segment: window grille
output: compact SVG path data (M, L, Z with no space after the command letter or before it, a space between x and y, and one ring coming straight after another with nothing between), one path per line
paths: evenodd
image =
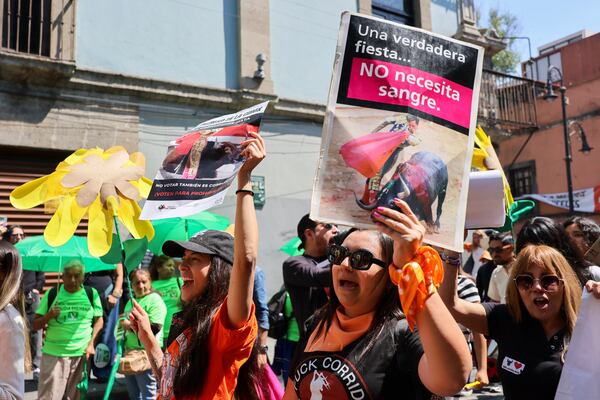
M514 197L518 197L523 195L536 193L535 172L535 163L530 162L511 168L509 172L509 177L511 186L511 190Z
M50 55L51 13L51 0L5 0L3 6L2 41L2 47L14 50L19 52L32 54L49 57Z

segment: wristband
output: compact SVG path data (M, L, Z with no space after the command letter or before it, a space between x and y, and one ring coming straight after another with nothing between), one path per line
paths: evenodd
M442 253L441 252L440 257L444 263L454 266L459 266L461 265L461 261L460 256L456 257L450 257L445 254L446 253Z
M254 192L251 190L244 189L240 189L235 192L236 195L241 193L246 194L248 194L254 197Z

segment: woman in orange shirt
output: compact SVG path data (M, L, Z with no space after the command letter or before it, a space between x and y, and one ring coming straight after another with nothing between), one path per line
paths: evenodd
M179 267L183 283L180 296L184 306L182 313L174 315L170 333L164 354L153 334L146 314L136 302L131 314L132 327L143 344L149 357L154 374L159 382L158 399L230 399L234 397L241 399L258 398L257 367L251 356L258 330L252 297L253 291L253 278L257 254L258 234L250 177L252 171L266 155L263 140L257 133L249 133L250 138L242 143L242 155L246 160L238 172L238 183L235 224L235 239L225 232L215 231L200 232L188 241L166 241L163 246L163 252L170 257L183 257Z

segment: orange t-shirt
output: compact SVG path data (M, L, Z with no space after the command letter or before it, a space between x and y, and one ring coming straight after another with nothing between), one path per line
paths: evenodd
M228 327L227 300L225 300L213 318L208 340L209 358L208 368L204 381L204 388L197 394L186 399L219 399L228 400L232 399L236 387L239 369L248 360L257 336L258 327L253 305L249 318L241 328L233 330ZM191 333L189 327L171 343L164 355L162 367L162 377L160 381L157 400L175 400L173 387L175 375L179 362L179 355L186 349Z

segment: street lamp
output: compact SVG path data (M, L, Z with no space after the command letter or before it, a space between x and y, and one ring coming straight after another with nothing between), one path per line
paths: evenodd
M574 133L578 133L578 136L582 144L581 150L580 148L579 151L585 154L589 154L593 148L589 146L585 132L582 126L579 122L575 121L571 121L570 124L569 124L572 130L571 132ZM573 128L577 127L579 131L577 131Z
M570 137L568 132L566 110L566 95L565 97L566 88L563 84L563 76L561 70L554 66L549 66L547 73L547 83L546 81L547 91L544 97L546 100L553 101L558 97L554 91L554 81L552 78L552 73L555 72L559 78L558 80L560 84L559 89L561 95L562 117L565 148L565 162L567 179L569 210L569 214L573 214L574 210L573 189L572 184L571 165L572 159Z

